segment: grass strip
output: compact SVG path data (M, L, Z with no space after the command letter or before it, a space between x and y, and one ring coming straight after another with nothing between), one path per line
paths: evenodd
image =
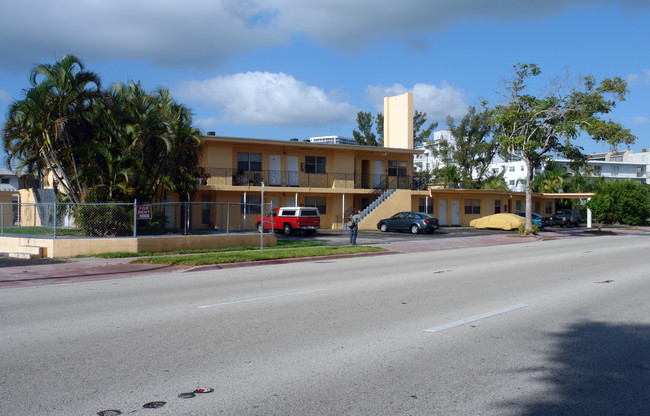
M135 260L131 263L139 263L162 264L185 266L194 266L255 261L310 257L327 256L332 255L362 253L385 251L383 248L367 246L327 246L323 247L314 247L287 249L280 250L250 251L215 253L185 256L148 257Z
M221 248L212 248L179 250L135 253L131 252L113 252L96 254L92 257L105 258L117 258L142 257L193 254L231 252L244 251L259 250L259 246L238 245L240 246L232 246ZM278 240L276 246L266 246L264 250L282 249L308 247L317 247L327 245L323 242L309 241L292 241Z

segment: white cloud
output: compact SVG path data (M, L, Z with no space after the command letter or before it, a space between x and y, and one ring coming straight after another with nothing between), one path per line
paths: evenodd
M628 83L633 85L639 83L650 84L650 69L644 69L643 71L629 74L627 78Z
M543 18L575 7L610 3L604 0L504 0L497 2L478 2L474 0L404 0L400 1L388 0L203 0L114 0L108 1L86 0L24 0L0 2L0 68L20 68L70 53L78 54L84 61L138 59L161 66L201 68L218 65L230 57L289 42L292 36L311 38L322 44L338 49L361 47L367 43L392 39L403 39L407 45L423 47L421 36L439 32L459 22L471 20L492 20L505 21L517 19ZM649 0L624 0L609 7L649 7Z
M6 90L2 89L0 89L0 104L7 104L12 101L12 97L11 96Z
M638 116L633 118L633 122L637 124L645 124L650 123L650 119L646 117L642 116Z
M457 89L443 81L439 86L421 83L416 84L410 88L405 87L399 83L388 87L382 86L369 86L366 90L367 94L366 98L374 105L377 111L383 111L383 101L384 97L398 95L407 92L413 92L413 105L415 110L427 113L427 118L430 120L444 121L448 115L455 117L461 116L465 114L468 107L464 100L464 94L462 90Z
M283 30L305 34L316 39L321 43L336 48L346 48L359 46L372 41L401 38L409 41L409 37L439 32L459 22L471 20L486 20L509 21L520 19L542 19L581 6L611 4L604 0L501 0L496 2L469 0L403 0L399 1L389 0L310 0L267 0L277 11L276 23ZM650 4L649 0L621 0L616 6L632 8L648 8Z
M249 72L217 77L200 81L188 81L181 83L174 93L183 100L199 102L205 106L214 109L219 124L290 126L323 126L329 124L352 122L357 114L355 108L348 103L338 102L320 88L308 85L284 73Z

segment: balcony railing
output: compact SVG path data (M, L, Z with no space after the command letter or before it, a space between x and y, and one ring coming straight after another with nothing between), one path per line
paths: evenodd
M213 186L260 186L263 182L265 186L290 187L331 188L370 189L424 189L420 183L410 176L390 176L370 174L335 173L309 173L298 171L276 170L252 171L238 171L227 168L205 168L207 175L198 182L202 185Z

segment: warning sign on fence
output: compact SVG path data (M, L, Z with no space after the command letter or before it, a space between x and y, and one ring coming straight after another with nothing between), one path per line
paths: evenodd
M151 205L141 205L137 207L137 219L140 220L148 220L152 219L152 214Z

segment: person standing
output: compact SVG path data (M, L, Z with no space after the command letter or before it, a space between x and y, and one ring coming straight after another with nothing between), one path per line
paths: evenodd
M348 222L348 226L350 230L350 245L356 245L356 241L358 229L358 225L361 219L361 215L359 209L353 209L352 214Z

